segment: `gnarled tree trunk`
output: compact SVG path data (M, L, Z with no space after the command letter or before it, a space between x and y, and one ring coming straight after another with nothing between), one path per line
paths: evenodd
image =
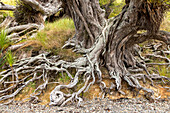
M129 84L129 86L140 90L142 89L148 93L153 94L152 90L142 87L138 81L137 77L130 73L129 69L138 69L140 68L147 72L147 78L153 83L152 79L152 75L148 71L146 65L135 59L134 53L136 49L136 44L144 41L148 39L159 37L158 35L159 27L163 17L164 9L162 8L156 9L160 11L155 10L156 5L143 0L134 0L126 1L126 4L119 15L110 19L106 19L104 15L104 11L99 6L98 0L87 1L79 0L74 0L70 1L64 1L64 6L68 11L70 15L73 19L75 24L76 30L76 34L72 39L67 42L65 46L75 46L75 51L86 54L86 56L72 64L71 63L71 67L83 67L87 70L81 71L90 75L93 79L87 88L92 84L94 84L95 80L95 75L98 75L98 78L101 84L105 84L102 81L102 73L99 68L102 65L107 68L108 71L111 78L115 79L115 87L120 93L125 94L121 90L121 81L124 80ZM59 92L61 87L57 86L51 94L51 104L55 104L60 105L63 101L64 105L68 100L65 101L63 93ZM141 35L136 33L140 30L145 30L148 32L144 35L148 38L143 38L143 41L136 41L139 39L134 35ZM169 44L169 34L168 37L161 38L166 40L165 43ZM58 96L61 98L56 99L57 93L62 95L63 97ZM90 68L90 70L87 69Z

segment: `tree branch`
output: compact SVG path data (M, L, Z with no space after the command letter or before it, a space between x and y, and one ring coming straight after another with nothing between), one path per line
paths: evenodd
M35 0L22 0L23 2L29 5L34 9L41 12L43 14L47 16L48 16L52 15L56 13L60 10L61 10L61 8L62 2L61 2L57 0L55 1L51 0L51 2L50 3L46 3L43 7L42 3Z
M2 2L0 2L0 10L6 10L13 11L17 8L16 7L11 5L7 5Z
M143 43L144 42L149 39L156 39L162 41L168 45L170 45L170 32L164 31L160 31L156 34L152 35L145 33L140 34L136 34L131 37L127 43L129 47L130 45L130 47L133 46L135 44Z

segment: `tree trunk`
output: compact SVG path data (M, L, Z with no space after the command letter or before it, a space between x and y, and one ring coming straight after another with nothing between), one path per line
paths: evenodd
M148 3L142 0L138 1L139 0L131 0L130 2L126 1L126 4L119 15L110 19L106 20L104 17L104 12L99 5L98 0L87 1L77 0L73 0L71 1L67 1L65 5L69 8L69 12L75 23L76 29L76 36L71 40L76 40L74 45L79 48L78 52L87 53L94 64L97 62L100 64L103 63L107 68L110 74L110 76L116 80L117 89L120 90L121 88L121 79L125 80L130 84L128 85L136 86L142 88L136 83L135 85L131 82L136 82L135 79L131 80L129 78L129 73L127 68L133 68L140 67L139 62L135 61L133 53L133 47L135 44L131 38L140 30L147 30L148 34L152 35L156 34L159 28L163 14L162 9L158 10L161 12L152 16L150 10L152 10ZM83 51L81 47L90 48ZM155 22L152 20L156 20ZM128 41L131 40L131 42Z
M76 33L74 37L66 43L64 47L69 46L74 46L76 51L80 53L85 53L87 57L81 59L70 65L75 65L75 67L81 67L87 65L91 68L88 72L94 80L88 84L87 88L95 82L95 75L98 75L98 78L101 84L105 84L102 81L102 76L101 72L99 68L102 65L108 69L109 74L111 78L115 79L115 87L120 93L125 94L121 90L121 83L124 79L129 85L131 87L135 88L139 90L143 90L150 94L153 94L153 91L145 88L141 86L137 78L131 73L130 73L129 69L135 69L142 68L147 74L147 78L153 83L151 74L148 71L145 64L142 63L135 59L134 53L136 49L136 44L140 42L136 42L135 36L139 30L147 30L147 39L156 38L152 36L158 34L160 24L162 20L164 10L163 8L155 9L157 6L144 0L126 0L126 4L123 8L121 13L117 16L110 19L105 19L104 11L99 6L98 0L87 1L79 0L74 0L70 1L63 1L64 5L64 8L68 8L69 15L73 18L75 25L76 29ZM59 92L62 86L56 86L56 88L52 91L51 96L51 104L57 105L64 104L69 100L65 100L63 93ZM62 97L60 96L56 100L56 94L62 95ZM169 45L169 36L164 39L168 40Z

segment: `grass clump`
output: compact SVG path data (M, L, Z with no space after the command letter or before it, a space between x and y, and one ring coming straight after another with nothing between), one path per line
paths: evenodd
M0 35L0 49L3 50L1 49L6 49L9 45L10 42L8 38L7 39L7 35L4 30L1 30Z
M8 64L11 68L14 62L14 58L11 51L6 49L13 43L7 38L7 35L4 30L1 30L0 35L0 68L4 66L6 64Z
M61 19L52 23L46 23L45 26L44 30L43 30L37 34L37 36L33 39L31 40L34 41L40 45L41 45L43 49L48 49L49 51L49 49L62 47L62 46L67 39L73 35L75 30L74 29L74 24L72 20L67 18L63 19Z
M6 34L4 30L1 30L0 35L0 68L4 66L6 63L7 63L11 68L14 62L14 58L11 51L7 50L6 50L9 46L10 44L11 46L12 41L11 43L9 39L8 39Z
M72 57L77 57L78 55L74 53L70 50L66 49L62 49L62 47L67 40L72 37L75 33L75 29L73 20L72 20L68 18L62 18L64 19L60 19L52 23L45 23L45 29L39 32L38 33L36 37L30 40L29 40L31 44L36 45L34 46L38 46L42 49L40 50L50 51L55 54L58 55L59 55L65 58L67 57L71 58Z
M7 48L9 43L9 39L6 37L6 33L3 31L5 30L1 30L0 37L0 69L6 62L6 55L3 51Z

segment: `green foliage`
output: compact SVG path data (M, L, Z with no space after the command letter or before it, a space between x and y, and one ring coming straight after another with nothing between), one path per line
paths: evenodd
M3 50L3 48L0 52L0 68L4 65L6 64L4 63L8 63L9 66L12 67L14 63L14 58L11 51L7 51L4 55Z
M5 58L6 57L3 53L3 49L1 49L0 52L0 68L4 65L6 61Z
M116 16L121 12L123 7L125 4L124 2L119 2L121 3L115 2L114 1L114 6L112 6L113 11L112 12L109 17L110 18Z
M70 30L75 28L74 25L74 24L73 20L72 20L68 18L61 18L63 19L59 19L59 20L52 23L46 23L45 27L45 31L46 30L48 31L53 29L62 30Z
M29 87L33 88L34 89L36 88L36 83L34 82L30 82L28 86ZM33 91L34 91L34 90L33 90Z
M0 68L5 64L6 60L5 57L6 59L6 54L3 53L3 50L8 46L9 40L8 38L7 40L6 34L3 29L2 31L1 29L0 38Z
M0 66L1 68L4 64L5 66L5 63L8 63L11 68L14 62L14 59L12 55L12 52L10 51L5 51L5 50L11 43L9 39L8 39L6 34L4 30L1 30L0 37Z
M10 67L12 67L14 63L14 58L11 51L8 51L6 57L7 63L8 63Z
M13 11L6 11L2 10L4 11L0 11L0 15L2 15L3 19L8 16L14 17L13 16ZM0 0L2 2L5 4L11 5L15 6L16 4L16 0Z
M18 0L1 0L1 2L5 3L3 4L14 5L15 6L16 5L16 1Z
M111 1L109 0L99 0L100 5L105 5L109 3Z
M59 81L63 81L61 82L65 83L70 81L70 77L66 74L68 73L59 73Z
M9 46L9 42L10 42L8 38L7 39L7 35L4 30L1 30L0 37L0 50L7 48Z
M126 3L122 0L115 0L114 2L109 5L110 10L111 8L111 13L109 17L109 18L113 17L117 15L121 12L122 8L125 4ZM111 0L99 0L100 5L101 7L110 3Z

